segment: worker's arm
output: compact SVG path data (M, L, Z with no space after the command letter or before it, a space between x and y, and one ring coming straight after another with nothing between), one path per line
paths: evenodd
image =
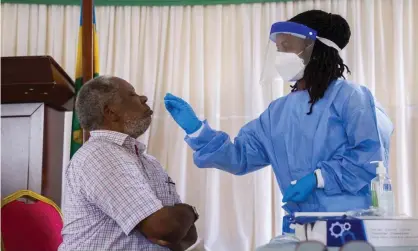
M237 175L243 175L260 169L270 164L268 156L263 143L270 141L264 135L268 135L267 129L263 120L268 116L267 111L256 119L243 126L238 134L233 141L227 133L213 130L206 121L203 123L201 131L198 135L185 136L185 140L194 151L193 157L195 165L201 168L216 168Z
M324 192L328 195L335 195L343 192L347 192L355 195L370 184L371 179L375 178L376 172L376 166L369 162L387 160L387 156L389 149L389 141L393 128L389 118L384 118L384 114L380 114L378 119L376 112L376 107L373 96L367 88L362 87L355 90L346 101L343 107L341 114L347 137L347 144L336 151L332 159L319 162L317 166L321 170L321 175L324 181ZM387 122L383 123L382 117Z
M271 144L270 121L270 109L266 110L260 117L250 122L243 127L237 137L232 141L229 135L225 132L213 130L207 122L201 122L197 117L190 105L185 101L168 93L165 98L165 102L166 108L180 127L182 127L187 134L186 141L194 151L194 161L197 166L201 168L213 167L238 175L242 175L262 168L270 164L270 160L265 148L265 144Z

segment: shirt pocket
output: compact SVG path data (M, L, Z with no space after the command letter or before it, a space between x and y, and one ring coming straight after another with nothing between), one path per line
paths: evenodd
M172 206L179 202L178 200L178 196L176 190L176 185L171 178L167 175L162 179L155 183L155 189L157 197L162 203L165 206Z

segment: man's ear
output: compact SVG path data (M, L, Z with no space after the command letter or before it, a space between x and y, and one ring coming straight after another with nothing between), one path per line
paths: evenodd
M118 111L117 107L114 105L106 105L104 108L104 116L105 120L109 121L110 122L116 122L120 120L120 113Z

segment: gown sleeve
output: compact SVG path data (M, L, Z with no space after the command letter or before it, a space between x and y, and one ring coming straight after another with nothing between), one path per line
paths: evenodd
M186 136L185 140L191 148L195 151L193 156L194 162L198 167L203 168L213 167L237 175L243 175L262 168L270 164L270 161L265 147L271 140L268 136L270 133L270 119L269 108L260 115L261 116L242 127L237 137L232 141L227 133L213 130L205 120L203 126L196 137Z
M374 99L368 88L362 87L359 89L354 90L343 106L342 111L342 120L347 136L347 144L340 150L336 152L330 160L319 162L317 166L321 171L322 176L324 180L324 192L328 195L335 195L343 192L347 192L354 195L370 184L370 181L376 176L376 165L369 163L373 161L385 161L385 153L389 151L385 148L384 141L388 142L393 129L385 128L380 136ZM385 114L378 114L386 117L385 119L390 121ZM386 126L380 125L388 128L392 124Z

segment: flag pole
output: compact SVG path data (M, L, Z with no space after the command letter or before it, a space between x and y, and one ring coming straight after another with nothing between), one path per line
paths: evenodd
M82 0L82 56L82 60L83 84L92 79L93 77L93 0ZM89 132L83 130L83 142L87 141L89 137Z

